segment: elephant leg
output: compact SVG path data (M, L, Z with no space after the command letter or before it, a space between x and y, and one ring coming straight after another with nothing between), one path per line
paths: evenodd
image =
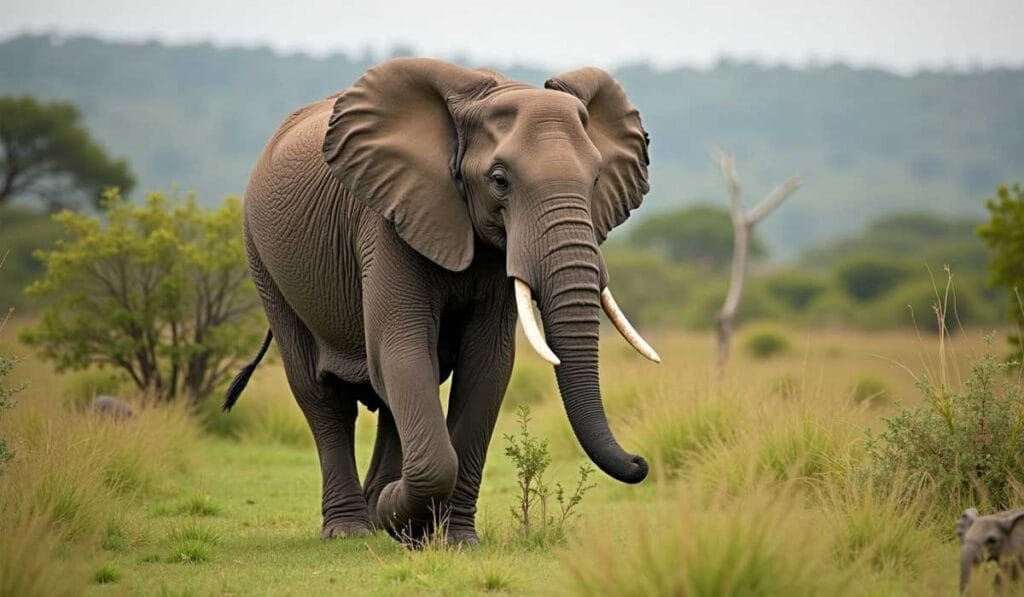
M372 533L365 500L360 487L354 455L354 430L357 408L354 388L337 380L318 380L315 371L317 348L312 335L284 299L254 251L250 251L250 266L283 361L288 382L314 436L322 472L322 512L323 518L322 537L363 536Z
M382 522L377 515L377 506L380 495L385 486L402 478L402 448L397 428L392 414L386 406L382 406L379 410L376 437L373 453L364 484L364 493L372 522L379 527L383 527Z
M459 467L457 483L449 504L448 541L454 543L474 545L479 542L475 527L475 516L485 460L499 411L510 377L514 359L515 311L510 302L498 309L481 309L486 312L479 320L471 321L461 342L458 359L455 368L447 421L452 443L457 454Z

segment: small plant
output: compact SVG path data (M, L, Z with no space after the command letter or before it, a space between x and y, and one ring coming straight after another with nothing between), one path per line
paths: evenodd
M112 584L118 582L122 577L122 573L117 567L112 564L105 564L96 570L93 578L95 583L100 584Z
M594 469L587 463L580 466L576 485L570 493L561 483L556 483L553 491L544 478L544 474L551 462L551 458L547 441L536 438L529 432L530 412L529 406L521 405L515 410L520 431L517 435L504 435L507 442L505 453L512 461L517 471L517 479L520 493L518 505L511 508L511 512L519 527L522 536L527 539L534 539L543 542L549 539L559 540L564 537L565 525L574 515L577 508L588 491L597 485L587 483ZM558 508L557 513L549 513L549 500L553 496Z
M167 559L168 563L201 563L209 560L212 555L212 549L219 540L219 534L206 527L192 524L188 524L175 530L168 536L172 545Z
M765 328L753 332L748 335L744 342L744 348L747 354L758 359L766 359L787 352L790 347L789 341L784 334L777 330Z
M201 496L197 495L191 497L183 503L178 506L174 511L177 515L183 515L199 517L211 517L220 515L221 511L221 507L209 496Z
M995 509L1004 509L1012 505L1015 479L1024 478L1024 389L1018 380L1002 375L1010 365L1002 362L987 350L978 360L972 364L970 374L960 388L950 388L945 383L919 379L918 386L926 400L918 407L903 410L893 417L883 419L885 428L875 437L869 433L867 445L877 476L884 482L906 471L934 483L947 513L956 512L969 505L988 505Z

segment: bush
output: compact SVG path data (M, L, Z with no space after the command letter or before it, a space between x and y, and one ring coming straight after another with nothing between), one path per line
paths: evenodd
M770 296L793 312L803 311L829 288L828 281L816 274L810 272L798 270L793 270L776 273L762 281Z
M54 217L64 228L65 236L56 249L37 253L47 269L44 277L26 289L31 297L54 300L43 311L39 325L23 334L24 341L39 348L42 356L54 362L59 370L109 366L123 372L137 387L166 401L182 393L195 400L207 395L228 378L234 363L248 358L261 333L257 320L260 305L250 283L241 240L241 205L230 198L221 209L210 211L200 208L194 198L171 198L159 193L149 194L143 206L124 201L115 190L104 195L102 219L83 213L63 212Z
M769 358L787 352L790 348L790 343L787 337L781 332L775 329L766 327L751 331L746 336L743 342L744 349L747 354L755 358L760 359Z
M918 385L926 400L920 406L903 410L893 417L883 418L884 428L876 438L869 433L867 447L873 463L874 473L883 484L904 473L934 483L947 513L952 515L968 506L987 506L995 511L1013 506L1014 484L1024 477L1024 389L1019 381L1002 375L1007 367L987 351L972 366L968 377L961 387L954 389L923 379Z
M880 297L891 291L910 278L916 270L912 267L889 257L859 256L848 259L839 265L836 271L837 278L840 286L848 295L859 301L866 302Z
M1024 264L1024 202L1024 188L1019 183L1011 186L1002 185L997 189L996 198L987 200L986 205L990 213L990 221L979 229L979 233L993 253L989 266L992 281L1007 290L1010 296L1010 317L1017 325L1018 329L1024 328ZM1024 363L1024 343L1019 336L1011 335L1010 341L1013 352L1010 357L1020 363Z

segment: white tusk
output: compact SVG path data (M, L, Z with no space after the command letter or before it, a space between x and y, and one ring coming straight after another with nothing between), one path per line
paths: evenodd
M514 278L515 297L520 323L527 338L533 349L546 361L554 365L560 365L560 361L547 344L536 320L532 305L532 293L530 287L520 279Z
M642 355L648 359L656 363L661 363L660 357L654 349L642 338L619 308L608 288L605 288L601 294L601 299L602 305L609 318L621 335Z

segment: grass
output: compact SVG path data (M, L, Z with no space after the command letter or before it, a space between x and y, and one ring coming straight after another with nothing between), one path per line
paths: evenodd
M652 477L640 486L623 486L596 472L597 487L581 502L566 544L521 541L509 510L517 501L515 469L503 453L502 435L517 431L512 409L503 409L487 461L478 517L481 547L451 550L435 544L411 553L381 533L359 540L320 541L320 472L308 428L289 394L279 362L261 366L233 414L217 420L172 408L141 408L130 422L108 421L68 406L67 390L79 391L73 378L56 375L15 345L23 361L12 380L32 382L16 408L0 419L0 436L8 437L16 454L0 484L0 594L47 595L117 592L127 594L551 594L695 595L954 594L958 549L951 528L959 512L943 512L927 486L878 487L864 473L863 431L895 411L892 403L869 399L879 386L908 404L920 399L912 378L894 362L916 371L938 369L939 352L909 333L787 332L789 349L764 360L737 350L721 382L711 372L711 336L669 332L650 335L665 364L655 367L630 352L612 332L603 334L602 380L613 428L627 449L649 457ZM571 479L585 460L570 431L549 370L524 351L517 364L514 402L531 404L532 432L551 445L550 479ZM361 410L357 428L359 467L365 472L373 440L374 415ZM941 356L965 370L981 339L974 332L957 340L958 352Z

